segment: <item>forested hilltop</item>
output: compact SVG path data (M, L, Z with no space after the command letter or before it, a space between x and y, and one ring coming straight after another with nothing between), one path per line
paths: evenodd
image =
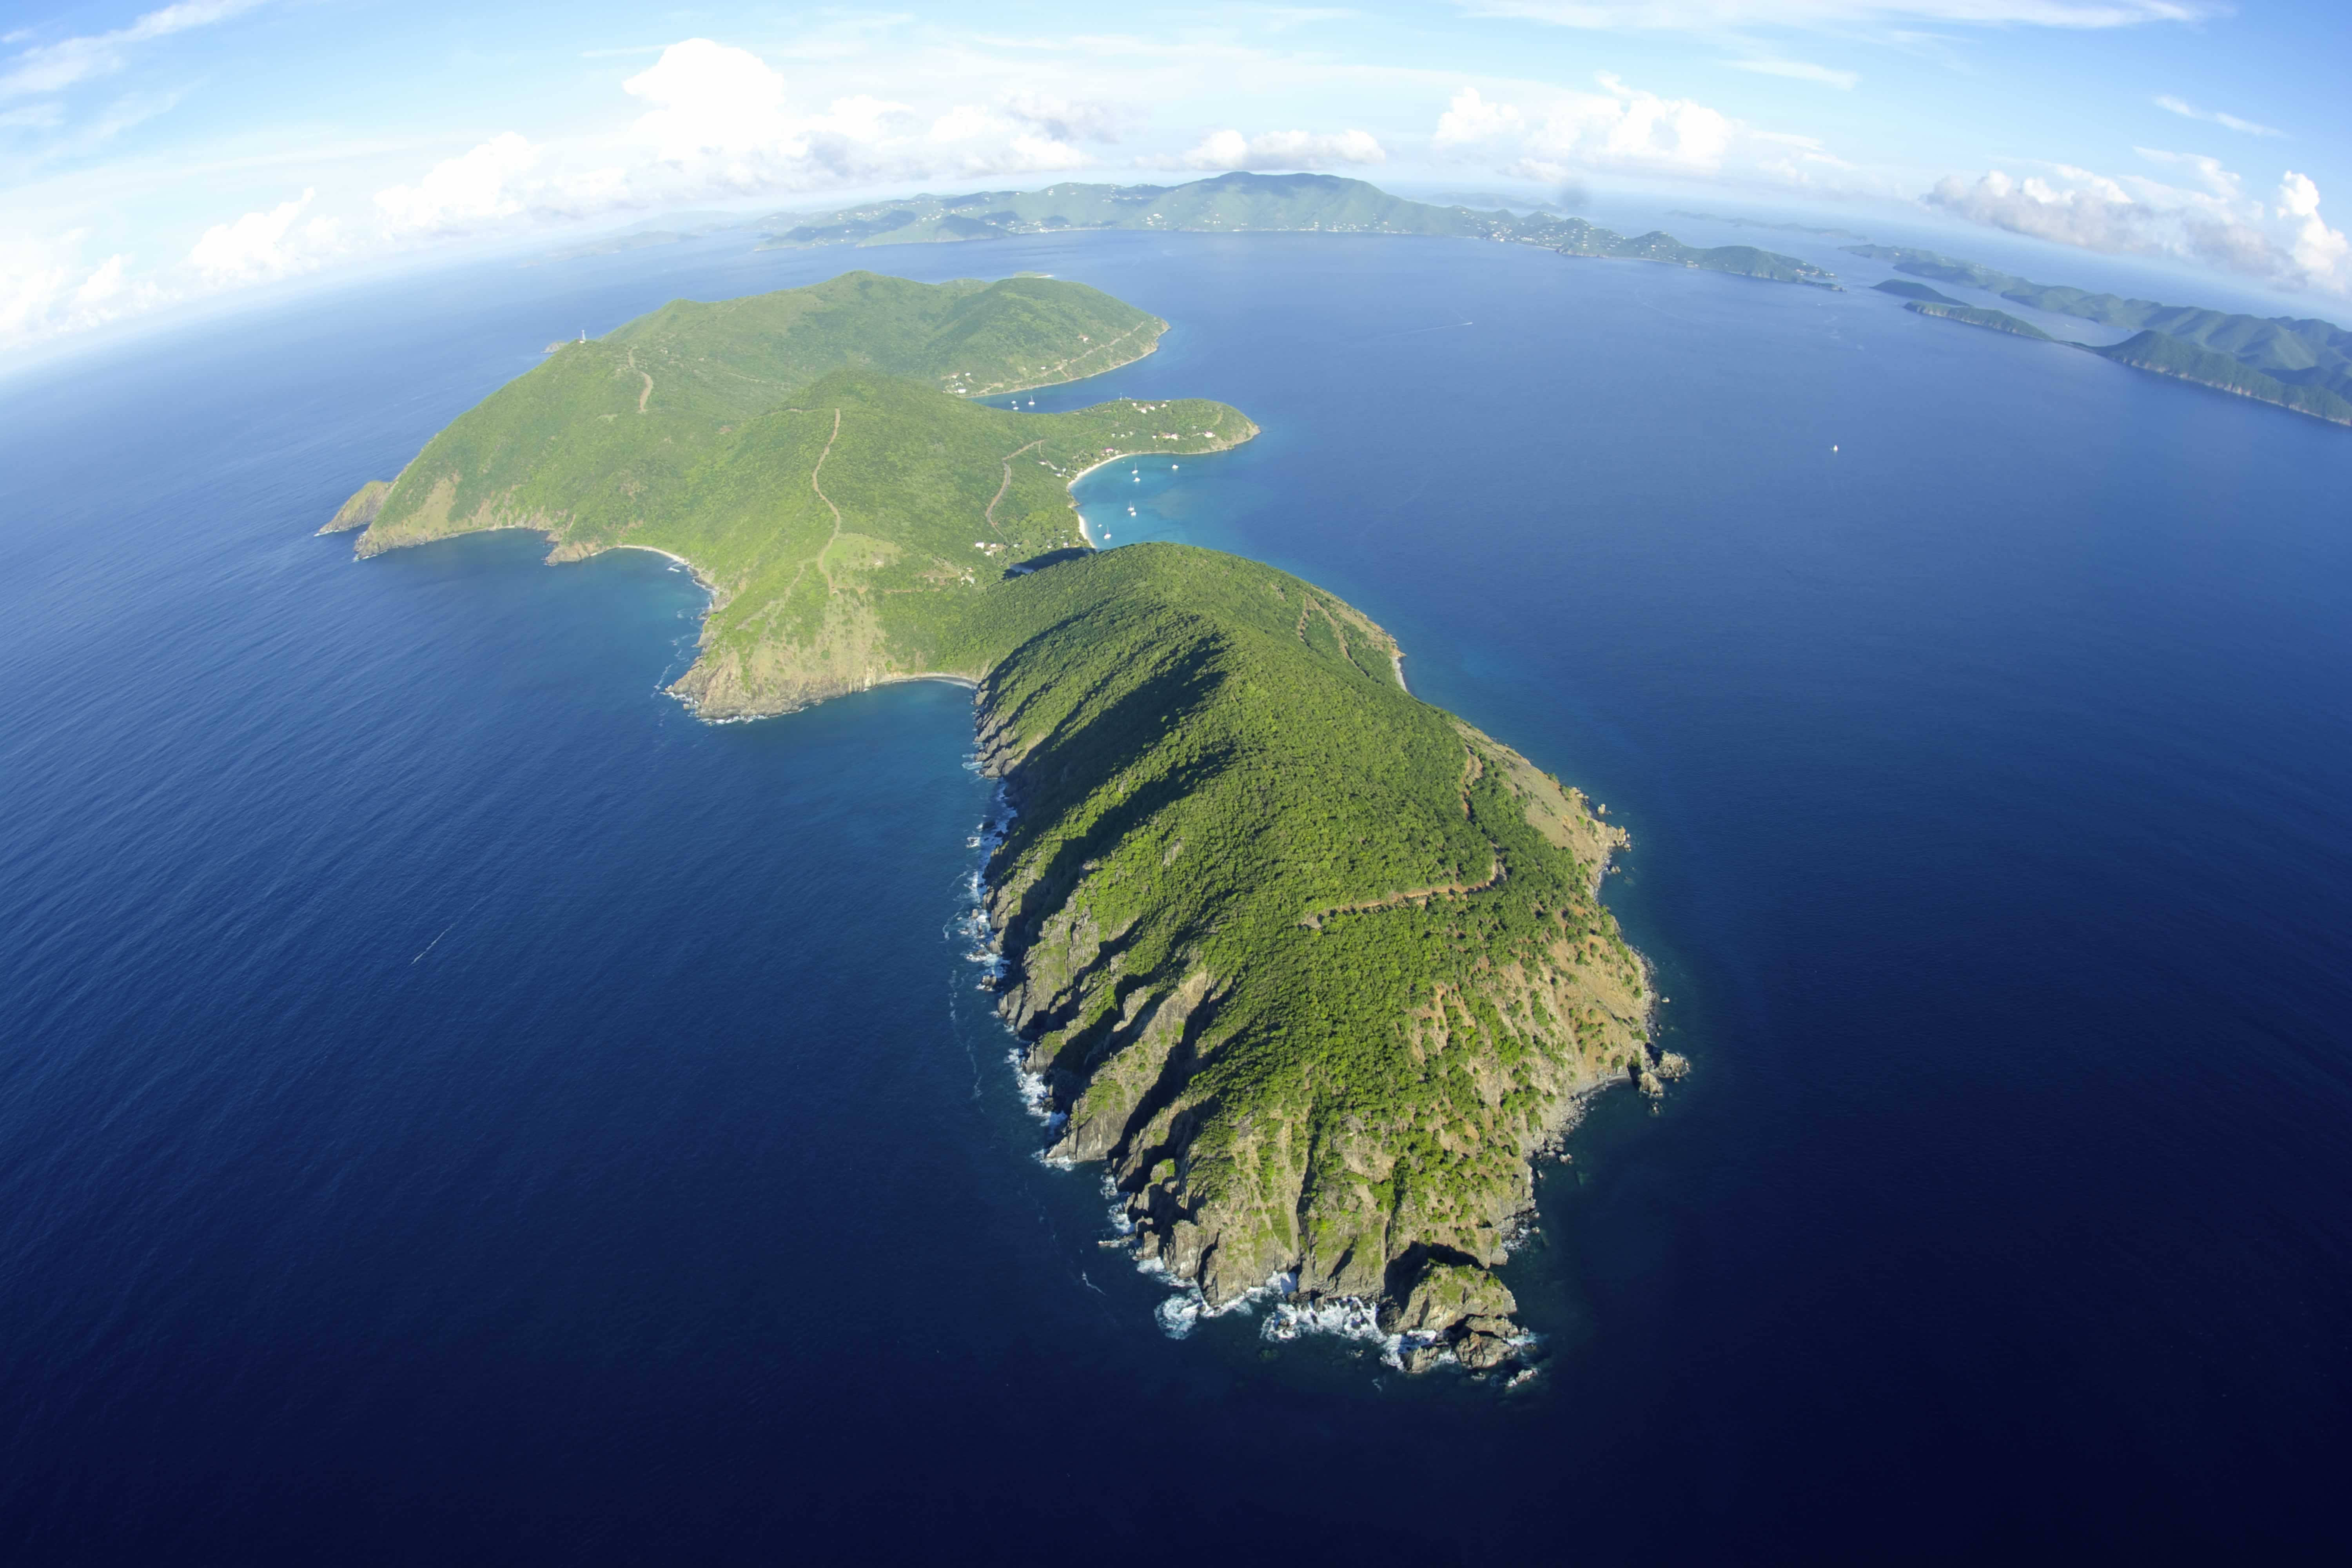
M2069 344L2125 364L2264 401L2339 424L2352 424L2352 332L2318 319L2268 318L2161 303L2030 281L2014 274L1914 248L1859 244L1844 247L1849 253L1887 262L1900 272L1977 289L2029 307L2136 331L2134 337L2114 345ZM2049 335L1999 310L1967 305L1939 295L1940 304L1915 300L1909 310L2040 339Z
M982 759L1017 808L987 867L989 910L1005 963L1000 1005L1055 1117L1055 1156L1108 1163L1142 1255L1216 1307L1271 1287L1307 1305L1355 1300L1374 1309L1412 1365L1446 1355L1488 1369L1520 1354L1510 1295L1488 1272L1532 1198L1531 1159L1571 1123L1583 1096L1613 1082L1656 1089L1680 1064L1651 1054L1645 971L1595 895L1619 833L1518 753L1402 689L1392 639L1357 610L1288 574L1223 553L1164 544L1093 554L1078 539L1066 483L1092 462L1216 451L1255 434L1241 413L1213 402L1119 402L1039 416L969 402L964 388L1066 379L1148 350L1164 323L1080 285L1033 279L931 287L853 273L815 288L716 305L672 305L593 343L569 345L449 426L393 481L365 486L328 526L362 529L362 555L481 528L534 527L556 540L551 560L646 545L686 559L714 595L698 658L677 690L710 719L779 712L880 680L941 673L974 681Z

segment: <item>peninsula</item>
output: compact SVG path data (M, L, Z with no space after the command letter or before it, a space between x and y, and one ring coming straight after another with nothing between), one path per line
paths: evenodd
M1874 287L1908 297L1910 310L2069 345L2126 365L2275 405L2337 424L2352 425L2352 331L2317 319L2269 318L2178 306L2030 281L2019 276L1919 249L1873 245L1844 247L1848 253L1889 263L1899 272L1982 290L2018 304L2136 331L2126 342L2103 346L2060 340L2000 310L1966 304L1926 287L1890 279Z
M1627 1082L1654 1092L1682 1064L1652 1049L1647 973L1596 894L1622 832L1516 751L1402 689L1393 639L1359 611L1299 578L1229 554L1160 543L1096 554L1082 540L1066 486L1089 466L1219 452L1256 433L1240 412L1214 402L1116 400L1070 413L1016 413L966 395L1075 380L1150 352L1166 323L1080 284L1028 278L929 286L856 272L813 288L712 304L676 303L593 342L567 345L437 434L394 480L364 486L327 526L358 530L362 556L484 528L535 528L553 540L552 561L639 546L683 559L712 595L698 658L674 689L707 720L780 713L881 681L940 675L972 683L981 755L1013 809L985 868L986 906L1003 962L999 1005L1051 1115L1052 1157L1106 1165L1138 1256L1213 1310L1272 1291L1299 1306L1370 1308L1406 1363L1502 1368L1523 1353L1510 1294L1491 1273L1532 1205L1532 1161L1563 1135L1591 1092Z

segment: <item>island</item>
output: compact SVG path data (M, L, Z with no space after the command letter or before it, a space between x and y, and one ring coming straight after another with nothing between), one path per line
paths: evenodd
M2334 423L2352 425L2352 332L2318 319L2269 318L2178 306L2030 281L2014 274L1914 248L1862 244L1844 247L1851 254L1887 262L1898 271L1979 289L2026 306L2136 331L2119 344L2097 345L2060 340L1998 310L1964 304L1933 289L1890 280L1875 285L1881 290L1907 295L1911 310L2076 347L2126 365L2271 404Z
M1265 174L1233 173L1174 186L1061 184L1034 192L985 192L955 196L921 195L827 213L776 216L761 222L762 248L968 241L1023 235L1108 229L1216 233L1283 232L1448 237L1534 245L1572 256L1646 260L1837 289L1835 275L1797 258L1746 246L1692 247L1658 230L1631 238L1572 216L1537 210L1524 214L1414 202L1362 181L1317 174Z
M1555 1150L1591 1094L1623 1083L1654 1094L1685 1064L1654 1046L1650 977L1597 892L1623 837L1581 795L1502 742L1404 689L1395 640L1362 613L1304 580L1234 555L1167 543L1092 550L1066 486L1095 465L1173 464L1249 441L1256 426L1216 402L1118 399L1065 413L992 405L975 396L1072 381L1150 353L1166 323L1082 284L1034 278L927 286L858 271L811 288L710 304L680 302L551 355L439 432L394 480L364 486L326 527L358 531L361 556L488 528L540 530L561 562L621 547L656 550L687 563L711 596L697 658L673 689L708 721L778 714L886 681L938 677L972 686L980 759L1003 789L983 877L1000 1002L1055 1162L1101 1163L1134 1254L1202 1312L1277 1297L1291 1311L1375 1321L1401 1363L1505 1371L1528 1352L1511 1294L1492 1273L1532 1211L1534 1160Z
M1905 299L1907 310L1918 314L1951 320L2033 339L2049 340L2051 335L2025 321L2000 310L1969 305L1930 287L1901 279L1888 279L1873 286L1875 290Z
M756 249L951 243L1095 230L1216 233L1309 233L1454 237L1536 246L1569 256L1643 260L1838 290L1835 274L1792 257L1748 246L1691 247L1659 230L1630 237L1572 216L1539 210L1486 209L1412 201L1360 180L1312 174L1268 174L1233 173L1172 186L1059 184L1041 190L917 195L830 211L778 213L732 225L756 235ZM551 260L703 237L720 230L708 224L668 229L637 229L544 257Z

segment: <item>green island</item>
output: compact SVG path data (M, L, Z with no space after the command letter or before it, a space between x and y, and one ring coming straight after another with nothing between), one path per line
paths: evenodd
M1399 197L1363 181L1311 174L1272 175L1234 173L1171 186L1061 184L1040 190L918 195L827 212L774 214L740 225L759 234L758 249L963 242L1031 235L1108 229L1223 233L1302 232L1456 237L1538 246L1574 257L1636 259L1837 289L1836 275L1794 258L1748 246L1690 247L1660 231L1629 237L1569 216L1433 205ZM677 241L714 232L702 226L673 231L640 231L559 254L564 257Z
M394 479L365 485L326 526L360 532L361 556L487 528L532 528L551 536L554 562L637 546L683 559L711 594L698 659L674 689L707 720L781 713L882 681L939 676L972 684L982 766L1003 783L1004 819L985 867L985 908L997 942L999 1007L1049 1121L1052 1158L1106 1166L1137 1256L1208 1311L1274 1293L1296 1310L1372 1316L1404 1365L1505 1369L1527 1353L1511 1294L1491 1272L1532 1207L1532 1162L1559 1141L1591 1093L1627 1082L1654 1095L1685 1064L1652 1046L1647 972L1596 893L1623 839L1580 795L1501 742L1404 690L1395 641L1360 612L1301 579L1237 556L1165 543L1095 552L1084 540L1066 485L1102 461L1175 461L1249 440L1256 426L1223 404L1118 400L1067 413L1027 413L971 401L970 394L1068 382L1150 352L1165 323L1081 284L1029 278L929 286L855 272L813 288L712 304L675 303L593 342L566 345L438 433Z
M1172 186L1062 184L1034 192L988 192L953 196L922 195L816 215L782 215L764 221L761 248L950 242L1076 230L1121 229L1199 232L1309 232L1447 237L1536 245L1572 256L1649 260L1780 281L1837 288L1834 275L1793 258L1745 246L1693 248L1659 231L1630 238L1570 216L1436 205L1396 196L1363 181L1314 174L1272 175L1235 173Z
M2060 340L2000 310L1967 305L1927 289L1927 300L1893 279L1875 286L1882 290L1907 296L1914 311L2077 347L2123 364L2274 405L2337 424L2352 425L2352 332L2318 319L2271 318L2178 306L2030 281L2014 274L1914 248L1860 244L1844 247L1851 254L1887 262L1902 273L1978 289L2022 305L2135 331L2123 342L2102 346Z
M1915 315L1933 315L1951 322L1966 322L1970 327L1983 327L2023 339L2040 339L2048 344L2052 337L2031 322L2022 322L2004 310L1990 310L1984 306L1965 306L1957 300L1914 283L1884 282L1876 285L1885 294L1902 294L1908 297L1905 308ZM1919 289L1919 294L1912 294L1912 289Z

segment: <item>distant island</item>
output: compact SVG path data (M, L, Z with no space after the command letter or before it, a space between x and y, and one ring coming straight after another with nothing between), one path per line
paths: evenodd
M1895 279L1875 287L1911 297L1911 310L2076 347L2127 365L2273 404L2335 423L2352 425L2352 333L2319 319L2265 318L2160 303L2032 282L2018 276L1920 249L1864 245L1844 247L1849 253L1888 262L1901 272L1984 290L2019 304L2137 331L2124 342L2103 346L2060 340L2001 310L1967 305L1927 289L1925 300Z
M951 242L1066 231L1113 229L1225 233L1285 232L1450 237L1535 245L1572 256L1648 260L1774 280L1836 288L1835 275L1796 258L1741 245L1696 249L1658 231L1630 238L1574 217L1539 210L1524 213L1433 205L1396 196L1363 181L1319 174L1231 174L1173 186L1062 184L1034 192L991 192L955 196L918 196L805 216L783 228L770 219L761 248Z
M1669 209L1665 216L1698 221L1721 223L1738 227L1750 227L1803 234L1818 237L1863 240L1864 237L1843 228L1817 226L1785 221L1775 221L1706 213L1684 209Z
M1596 893L1622 832L1517 752L1403 689L1394 639L1359 611L1302 579L1226 553L1160 543L1094 552L1066 489L1091 466L1176 463L1249 441L1257 426L1216 402L1116 400L1069 413L1027 414L972 398L1073 380L1150 353L1167 323L1081 284L1034 278L928 286L857 271L812 288L709 304L677 302L595 341L565 345L438 433L394 479L364 485L326 526L358 531L361 556L487 528L544 531L557 561L642 547L684 561L712 595L697 659L672 689L709 721L780 713L886 681L943 677L973 686L981 756L1009 806L984 873L1002 972L998 998L1060 1161L1105 1163L1139 1262L1164 1271L1200 1311L1272 1296L1307 1319L1375 1321L1402 1365L1507 1370L1527 1353L1511 1294L1491 1272L1532 1206L1532 1159L1556 1145L1591 1093L1626 1082L1654 1094L1684 1064L1653 1047L1648 973Z
M1692 247L1658 230L1631 237L1556 212L1432 205L1398 197L1363 181L1311 174L1272 175L1234 173L1172 186L1061 184L1037 191L915 196L819 213L779 213L740 225L758 235L758 249L965 242L1031 235L1099 230L1229 233L1305 232L1364 235L1447 237L1538 246L1569 256L1635 259L1837 289L1836 275L1792 257L1745 246ZM683 240L714 232L708 225L675 232L638 231L559 253L564 257Z
M1898 280L1885 280L1874 286L1875 289L1906 299L1906 309L1916 313L1951 320L2024 337L2050 341L2050 334L2020 319L1997 310L1970 306L1925 286Z

